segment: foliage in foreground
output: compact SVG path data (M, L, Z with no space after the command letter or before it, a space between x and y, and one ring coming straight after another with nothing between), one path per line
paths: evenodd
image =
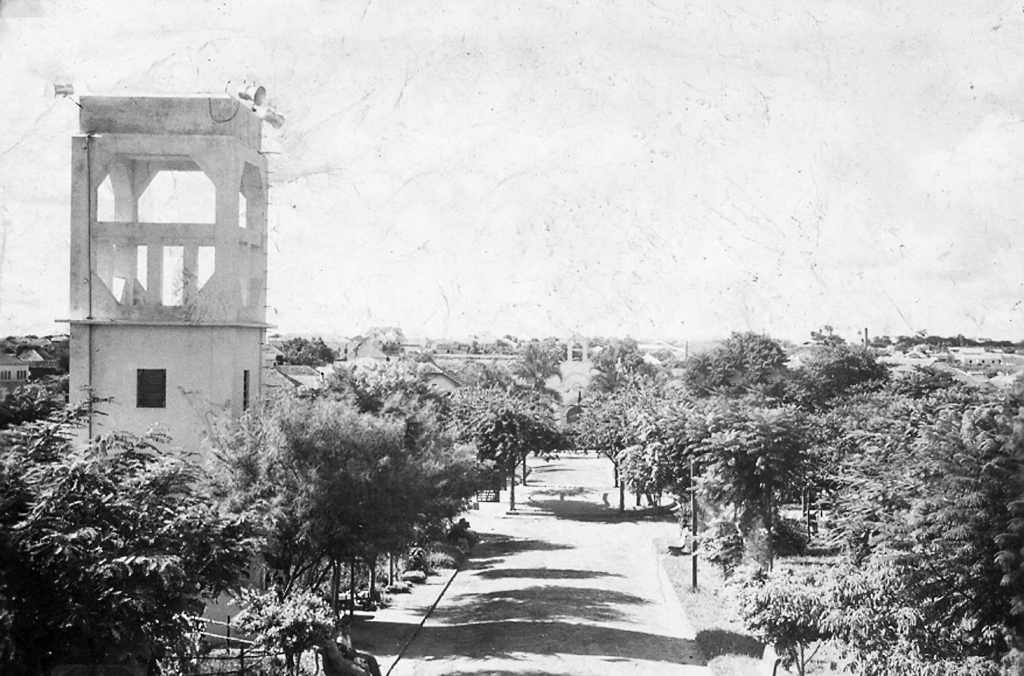
M274 592L260 593L245 591L241 598L243 610L235 619L237 627L243 632L255 638L256 647L272 654L283 654L289 674L298 674L303 652L313 651L335 636L335 617L330 608L319 595L308 592L299 592L281 600Z
M227 471L225 491L235 510L253 512L262 524L264 561L284 578L283 594L316 588L329 576L334 577L332 596L337 597L337 575L342 563L359 557L372 567L379 554L396 553L418 541L427 530L461 512L479 486L482 469L470 448L456 444L439 425L432 407L376 414L362 412L353 401L328 396L310 399L286 397L244 417L232 437L222 443L221 452Z
M251 529L246 520L221 514L199 490L203 478L196 465L177 455L155 451L155 438L113 433L81 448L68 441L69 427L81 414L75 411L57 419L9 430L0 439L0 669L5 674L43 675L58 663L124 663L151 664L164 657L194 628L189 616L203 613L204 597L216 595L239 579L251 559Z

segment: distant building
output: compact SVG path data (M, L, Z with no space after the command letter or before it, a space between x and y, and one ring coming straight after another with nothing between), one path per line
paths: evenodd
M29 365L13 354L4 353L0 353L0 393L5 394L13 391L17 388L28 383L29 379Z
M373 339L362 336L357 336L345 342L342 346L342 350L337 359L344 361L371 360L378 360L387 361L390 357Z
M302 365L282 365L274 365L274 370L297 389L317 390L323 388L323 377L320 371L310 366Z
M598 349L591 349L588 340L574 335L567 343L566 360L559 365L559 374L548 378L547 386L558 393L562 401L561 418L563 422L573 423L579 415L584 404L584 394L588 387L596 370L591 357Z
M433 363L426 363L421 366L419 372L429 388L433 389L440 392L452 392L462 387L462 383L453 375Z
M950 352L951 362L955 365L969 369L974 368L981 369L1000 366L1004 363L1004 355L1000 353L990 352L986 349L981 347L951 347L949 351Z
M18 351L17 358L26 363L29 369L29 375L30 379L35 379L44 377L57 375L61 372L59 360L54 357L39 347L29 347L29 348Z

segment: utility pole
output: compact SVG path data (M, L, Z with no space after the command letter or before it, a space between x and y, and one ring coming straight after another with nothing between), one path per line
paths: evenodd
M690 464L690 502L691 524L691 586L694 591L698 588L698 582L697 535L697 521L696 498L695 471L695 463L691 457Z

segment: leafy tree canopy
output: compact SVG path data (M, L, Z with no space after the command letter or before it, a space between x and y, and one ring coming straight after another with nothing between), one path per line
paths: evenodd
M856 388L878 388L885 384L889 377L887 366L878 362L873 352L866 348L839 343L815 349L803 356L801 367L790 381L794 384L790 391L799 404L812 409L825 407Z
M657 367L645 361L644 356L640 351L635 340L627 338L596 341L601 348L593 358L594 366L597 372L591 379L589 390L596 392L610 392L632 386L638 386L642 383L653 381L658 372Z
M284 355L284 363L296 365L321 366L334 362L337 357L334 351L323 342L322 338L316 337L311 340L300 337L285 340L280 349Z
M554 392L547 387L548 379L560 373L559 367L565 356L564 346L552 340L545 341L532 341L519 344L517 358L511 368L511 372L517 383L521 386L548 396L554 396Z
M179 455L158 451L153 444L161 438L111 434L81 448L68 441L68 427L81 419L84 409L55 415L55 419L8 430L0 439L0 672L41 676L58 663L148 663L166 656L179 641L193 629L189 616L203 613L204 601L240 580L252 554L252 528L246 519L222 514L202 491L203 477L198 467Z
M455 410L455 424L461 439L475 443L481 460L491 461L500 466L513 466L531 452L540 453L556 449L565 443L556 424L552 410L548 401L533 391L515 390L466 388L458 392L454 402Z
M68 393L68 376L60 376L24 385L4 394L0 400L0 430L46 418L64 408Z
M691 392L698 396L708 396L715 394L738 396L754 393L777 396L781 393L781 382L787 375L786 363L787 355L781 343L774 339L752 332L734 333L719 346L707 353L696 355L687 360L684 367L684 381Z
M270 566L282 573L288 590L315 587L334 563L355 556L372 561L379 553L396 551L415 542L422 531L434 522L451 517L462 511L478 486L478 465L471 449L454 445L430 406L382 415L367 414L345 399L283 397L244 417L232 437L222 443L222 455L228 471L226 489L235 509L259 515L266 538L263 555Z

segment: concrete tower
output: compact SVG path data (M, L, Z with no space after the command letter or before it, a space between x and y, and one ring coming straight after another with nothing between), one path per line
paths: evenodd
M122 429L139 434L158 423L172 436L172 445L195 451L217 426L242 412L260 391L262 343L265 331L266 242L268 177L266 159L261 153L262 121L245 106L226 96L178 97L81 97L80 134L73 137L70 259L71 401L81 401L90 394L113 401L97 407L107 415L91 415L89 434Z

